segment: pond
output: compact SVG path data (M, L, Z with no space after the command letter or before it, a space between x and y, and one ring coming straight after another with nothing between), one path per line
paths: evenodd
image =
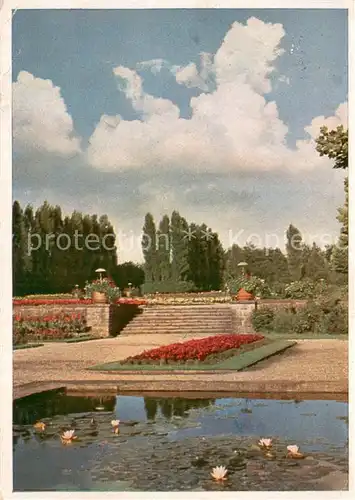
M15 401L13 409L13 449L14 491L266 491L346 489L348 469L348 406L346 402L331 400L291 400L227 398L209 399L173 398L119 395L115 396L89 397L67 395L63 389L32 395ZM228 469L227 481L215 482L210 474L213 468L222 465ZM295 443L306 456L302 459L286 458L286 446ZM270 457L257 446L260 437L270 437L274 440ZM67 446L62 444L60 435L66 429L74 429L78 439ZM111 423L113 419L120 419L119 434L114 433ZM45 431L38 431L32 425L39 420L46 424Z

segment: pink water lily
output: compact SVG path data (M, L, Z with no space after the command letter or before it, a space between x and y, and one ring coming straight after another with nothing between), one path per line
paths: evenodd
M290 458L304 458L304 455L299 451L299 447L296 445L288 445L287 448L287 456Z
M68 444L70 443L77 438L75 435L75 430L71 430L64 431L62 435L61 436L61 440L63 444Z
M268 438L261 438L258 443L259 446L265 448L271 448L272 444L272 439Z

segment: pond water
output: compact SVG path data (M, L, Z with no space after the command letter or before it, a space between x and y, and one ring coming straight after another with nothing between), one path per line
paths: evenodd
M332 400L285 400L230 398L208 399L158 398L119 395L93 398L66 395L65 391L51 391L19 399L13 403L13 447L14 491L201 491L205 490L248 491L324 490L346 488L348 469L348 403ZM222 465L228 469L228 480L216 483L210 476L212 468ZM297 444L306 457L298 460L286 458L286 446L290 444ZM68 446L63 445L60 438L62 431L74 428L78 439ZM259 437L271 437L273 441L271 457L257 447ZM111 419L120 419L120 433L116 436L111 427ZM38 419L46 423L45 431L38 431L32 426Z

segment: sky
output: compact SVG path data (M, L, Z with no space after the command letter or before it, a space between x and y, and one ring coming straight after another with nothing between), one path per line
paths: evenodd
M225 247L250 241L258 245L283 246L285 229L291 223L298 227L306 240L323 245L338 237L340 226L336 219L337 208L344 203L343 172L332 169L331 161L316 154L314 141L322 124L332 128L340 124L347 126L347 10L278 9L47 10L18 10L13 18L13 198L37 207L45 200L61 206L66 214L78 210L88 213L107 213L118 236L119 260L142 261L140 239L145 213L152 212L158 224L163 214L177 210L190 222L205 223L219 234Z

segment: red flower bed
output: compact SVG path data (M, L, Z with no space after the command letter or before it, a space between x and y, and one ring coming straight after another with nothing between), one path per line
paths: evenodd
M13 305L66 305L77 304L79 305L92 304L92 299L78 299L74 298L72 299L13 299Z
M72 337L76 334L85 332L86 328L86 321L84 315L80 313L70 313L62 312L62 313L33 316L22 315L16 312L13 317L13 326L14 344L22 343L26 343L30 340L51 339L67 338Z
M208 356L226 351L232 349L240 348L244 344L248 344L265 338L261 335L253 334L237 335L239 334L229 334L227 335L220 335L198 339L194 339L181 343L176 343L142 352L141 354L127 358L124 362L128 363L138 361L157 361L161 360L174 361L180 361L195 360L202 361Z

